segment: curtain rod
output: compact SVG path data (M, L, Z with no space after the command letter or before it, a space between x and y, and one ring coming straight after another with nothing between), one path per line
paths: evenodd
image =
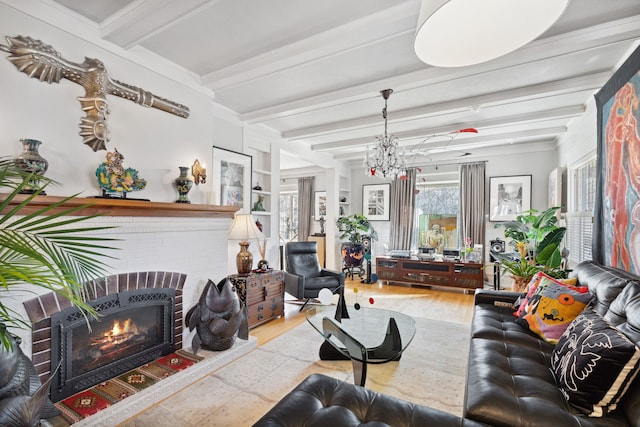
M315 176L311 175L307 175L305 176L292 176L282 177L280 178L281 182L285 182L287 180L298 180L302 178L314 178L315 180Z
M448 166L461 165L468 164L472 164L487 163L488 161L489 160L484 160L482 161L465 162L445 163L439 164L419 165L411 166L409 167L414 168L436 167Z

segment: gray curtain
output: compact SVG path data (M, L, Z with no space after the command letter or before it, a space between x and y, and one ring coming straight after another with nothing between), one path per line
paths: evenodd
M394 178L391 184L390 193L390 229L391 227L389 248L395 250L409 250L411 246L411 242L414 229L415 196L416 182L416 169L407 169L406 179Z
M485 162L472 163L462 164L460 170L460 221L461 231L459 235L461 240L460 244L463 245L465 237L470 237L472 244L482 244L485 240Z
M310 233L314 210L314 177L303 177L298 179L298 241L306 241Z

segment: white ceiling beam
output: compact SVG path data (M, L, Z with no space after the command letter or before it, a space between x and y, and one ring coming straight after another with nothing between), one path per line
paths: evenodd
M422 70L352 86L339 90L301 98L243 113L241 118L248 123L262 122L318 110L340 104L378 97L379 89L385 87L393 87L395 92L410 90L442 82L509 68L549 58L553 58L581 51L591 50L626 42L640 38L640 15L606 23L535 41L516 51L495 60L469 67L450 68L426 67Z
M461 99L411 108L402 110L393 111L388 122L395 123L410 120L419 117L424 117L468 110L470 105L501 105L519 100L544 98L558 95L598 89L607 81L611 74L610 72L600 72L594 74L528 86ZM381 116L377 114L363 117L284 132L281 137L290 140L303 139L351 129L357 129L379 125Z
M524 140L539 139L546 136L545 140L555 139L559 135L566 133L568 129L564 126L556 126L547 128L533 129L513 132L511 131L497 134L476 136L450 141L441 141L437 144L427 147L420 143L419 144L402 146L401 149L406 152L419 151L423 151L445 147L451 150L458 151L462 151L497 144L502 144L506 141L510 141L508 145L515 143L519 140Z
M544 138L542 137L537 139L518 142L514 140L512 144L504 144L501 140L487 141L482 143L478 143L473 146L458 146L451 150L444 152L425 155L420 155L410 156L409 164L413 166L421 164L426 159L442 159L451 160L452 152L471 152L474 157L481 156L489 150L493 150L494 153L501 155L512 153L518 153L554 150L557 146L556 138ZM336 153L333 157L337 160L349 161L353 163L362 162L365 157L365 153L361 151L356 152L344 153ZM469 161L469 158L465 158L464 162Z
M52 0L25 1L21 0L0 0L0 3L4 4L56 28L66 32L73 28L73 34L96 46L106 50L118 56L184 85L213 98L214 94L207 88L201 85L199 76L185 68L139 46L126 50L117 45L102 38L100 32L100 26L93 21L71 10ZM41 40L46 43L52 43L52 40Z
M404 2L398 5L388 8L329 30L264 53L224 68L202 75L203 84L216 91L230 89L271 75L275 73L326 59L332 56L377 43L409 33L415 32L415 26L417 18L415 4L411 2Z
M472 137L468 137L463 140L454 140L447 146L450 150L459 151L468 151L474 149L497 145L511 145L518 143L518 140L531 140L549 142L555 143L557 136L566 133L567 128L563 126L529 130L514 132L506 132L498 134ZM343 160L364 159L364 150L359 150L346 153L335 153L333 158ZM423 147L422 144L402 146L401 148L405 153L420 148L420 151L426 151L428 147ZM428 148L439 148L446 144L442 143L437 146L433 146ZM511 141L507 144L504 141ZM372 145L371 140L368 145Z
M94 40L99 39L99 26L93 21L75 12L52 0L44 1L4 0L0 0L0 3L26 14L49 25L68 31L69 28L73 28L73 33L78 36L90 40ZM3 36L14 35L18 34L3 34ZM4 36L2 41L4 42Z
M491 127L499 127L505 125L509 126L536 121L540 121L557 118L572 118L581 116L586 110L585 106L572 106L569 107L546 110L533 113L508 116L503 116L499 118L479 121L473 123L473 127L481 129ZM453 124L441 127L423 128L402 132L394 132L393 135L406 142L407 140L425 138L432 136L454 132L462 128L471 126ZM372 136L346 140L341 140L324 143L311 144L311 150L320 152L349 147L370 145L375 143L375 135Z
M288 142L289 141L281 141L280 146L280 152L285 154L294 158L307 159L313 159L315 165L322 168L330 168L334 166L334 160L332 155L328 153L316 153L312 152L308 144Z
M145 40L187 19L205 8L211 7L221 0L194 0L184 1L162 0L136 0L101 23L101 37L125 49L141 43Z

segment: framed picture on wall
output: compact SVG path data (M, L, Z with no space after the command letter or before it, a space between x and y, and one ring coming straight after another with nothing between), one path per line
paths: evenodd
M314 194L314 220L319 221L321 217L326 216L326 198L327 196L326 191L316 191Z
M246 213L251 212L251 189L252 157L245 154L214 146L213 149L213 157L212 180L214 203L225 206L238 206Z
M389 182L384 184L363 185L363 195L362 199L363 203L363 207L362 211L369 221L373 220L390 221L390 186Z
M523 212L531 209L531 193L532 175L516 176L490 177L490 221L512 221Z

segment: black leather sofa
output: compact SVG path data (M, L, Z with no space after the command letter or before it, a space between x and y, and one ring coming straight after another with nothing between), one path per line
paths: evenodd
M616 411L603 418L580 416L569 406L557 385L551 370L550 358L554 345L544 341L515 322L512 305L521 294L509 292L478 290L476 294L472 326L464 408L464 417L495 426L640 426L640 380L636 378ZM578 265L570 276L577 278L579 285L587 286L595 297L592 304L596 311L637 345L640 344L640 277L618 269L603 266L587 261Z
M568 405L551 372L551 353L554 347L515 322L513 305L521 293L477 290L472 324L463 418L405 401L324 376L315 374L307 378L258 421L256 426L356 426L362 424L381 426L522 426L560 427L571 426L640 426L640 374L633 382L615 411L605 417L593 418L579 414ZM640 277L617 269L601 266L592 262L583 262L571 274L595 296L592 305L599 314L636 344L640 345Z

